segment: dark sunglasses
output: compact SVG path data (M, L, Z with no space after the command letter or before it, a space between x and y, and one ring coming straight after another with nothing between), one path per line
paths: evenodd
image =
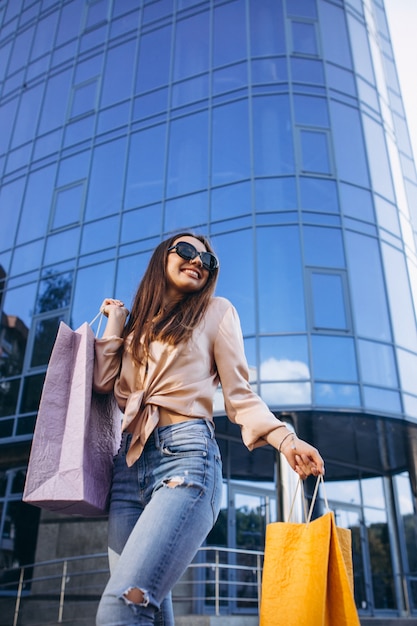
M180 241L175 245L169 248L168 252L175 250L178 255L186 261L190 261L194 259L198 256L201 260L203 268L209 271L215 271L219 266L219 262L216 256L210 252L206 251L200 252L191 244L187 242Z

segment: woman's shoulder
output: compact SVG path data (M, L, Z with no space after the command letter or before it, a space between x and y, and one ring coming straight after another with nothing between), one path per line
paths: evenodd
M209 306L210 313L217 312L220 314L224 314L228 309L234 309L233 304L226 298L219 296L213 296L210 301Z

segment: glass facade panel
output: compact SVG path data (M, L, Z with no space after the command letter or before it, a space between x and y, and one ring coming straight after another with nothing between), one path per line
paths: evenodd
M298 124L307 126L328 127L329 123L327 103L325 99L306 95L294 95L294 102L295 122Z
M386 341L391 339L391 333L384 281L382 271L380 254L376 240L357 233L347 232L345 240L347 256L349 260L349 274L352 308L358 335Z
M127 170L127 177L124 202L125 208L131 208L161 200L164 180L164 166L166 135L166 125L158 125L133 134L130 139L129 156Z
M293 20L291 23L292 45L292 52L300 54L317 55L318 51L315 26L313 23L304 22Z
M257 252L258 288L259 320L260 332L264 333L273 332L292 332L305 331L306 327L303 282L301 261L300 236L298 227L282 227L258 228L257 233Z
M121 207L123 184L124 164L126 149L126 138L121 138L114 141L96 147L93 156L87 199L85 215L86 219L92 219L119 212Z
M49 213L52 202L52 196L54 181L56 170L56 166L50 166L29 174L28 178L17 237L17 243L24 243L45 235L49 219Z
M284 211L290 209L295 209L297 206L297 196L295 178L291 177L280 178L260 179L255 180L256 212L271 212Z
M53 211L53 218L51 226L52 229L58 229L79 222L83 205L85 189L84 181L74 185L56 190Z
M214 11L213 34L213 67L238 61L246 57L246 17L245 4L237 0L215 7Z
M394 201L394 193L392 183L391 171L382 126L368 116L364 115L363 118L365 134L368 152L368 159L371 177L375 191L389 200Z
M239 101L213 109L212 152L212 184L219 185L244 179L250 177L249 123L248 106L247 101Z
M369 187L368 167L366 157L359 113L356 109L336 101L330 101L330 115L332 120L333 142L335 165L339 178L343 181L350 182L365 187Z
M140 93L166 85L168 83L170 66L171 44L171 26L166 26L143 34L140 39L136 81L136 92ZM154 54L157 49L158 54Z
M303 232L305 259L305 263L310 266L343 268L345 265L343 246L342 233L340 229L311 226L303 226Z
M306 336L296 335L289 335L280 337L260 337L260 377L262 381L287 380L308 380L310 376L309 362L307 342Z
M212 189L211 196L211 219L215 221L252 213L251 198L251 186L249 182L232 184Z
M363 390L365 407L370 410L376 410L381 412L401 413L401 401L399 393L375 387L364 386Z
M208 161L208 112L201 112L172 121L170 128L169 149L169 158L167 180L167 196L175 196L193 192L207 187Z
M350 68L352 64L350 47L345 14L342 8L328 2L319 1L320 25L320 30L322 39L323 53L324 58L330 60L334 63L346 68Z
M321 335L312 335L311 339L314 377L318 379L333 381L338 381L355 382L358 378L356 362L356 354L353 339L349 337L344 337Z
M329 151L328 138L326 133L302 129L300 132L301 154L301 170L304 172L327 174L331 174L331 165Z
M287 96L262 96L253 99L253 107L254 167L256 176L264 176L294 173L295 167L289 101Z
M250 40L251 52L254 57L258 56L271 55L285 53L285 34L282 4L282 0L264 0L261 4L252 2L249 4L250 10Z
M101 106L108 106L125 99L131 96L133 87L132 81L133 81L134 64L136 56L136 41L130 41L107 51L106 64L104 75L101 98Z
M397 387L398 383L395 359L392 346L365 340L359 340L358 345L360 365L362 378L365 383L376 385L383 385L387 387Z
M301 207L310 211L315 211L335 213L339 212L339 205L337 195L337 188L334 180L327 180L319 178L299 177L299 183L301 203Z
M209 65L209 12L205 11L178 22L175 35L174 68L174 80L180 80L193 75L208 71Z
M327 274L323 272L313 272L311 274L311 283L313 306L313 325L314 329L321 329L348 330L348 324L346 312L345 293L342 276L335 274Z
M371 193L367 190L353 185L341 183L340 188L340 196L343 213L347 216L372 222L375 220Z
M361 405L360 391L358 385L327 383L316 383L314 386L314 391L315 405L323 407L338 407L359 408Z

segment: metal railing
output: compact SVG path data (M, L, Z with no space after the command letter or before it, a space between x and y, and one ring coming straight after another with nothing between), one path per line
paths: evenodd
M0 573L0 600L7 598L14 602L11 626L17 626L21 624L36 624L29 618L23 620L22 611L27 603L31 605L37 601L42 603L43 610L38 608L30 613L36 614L40 625L52 621L59 624L64 622L64 608L71 603L90 603L93 615L109 575L106 552L96 554L45 561L6 570ZM181 579L173 590L174 605L179 614L212 614L217 616L234 613L249 614L257 614L259 610L263 551L237 550L215 546L206 546L201 548Z

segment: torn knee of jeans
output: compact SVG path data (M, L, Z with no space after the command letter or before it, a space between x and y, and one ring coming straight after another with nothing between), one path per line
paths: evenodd
M149 603L149 596L148 592L139 588L135 587L130 587L124 592L122 597L127 604L132 606L132 604L146 607Z
M184 484L185 480L185 476L174 476L170 478L163 481L163 483L167 486L171 488L174 488Z

